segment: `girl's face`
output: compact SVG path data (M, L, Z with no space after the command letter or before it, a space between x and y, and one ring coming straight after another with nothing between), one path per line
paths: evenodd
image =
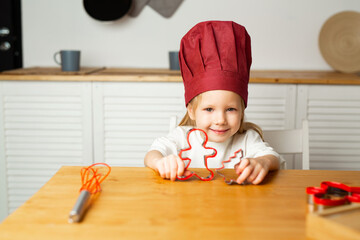
M196 127L205 131L208 135L209 141L216 142L223 142L235 134L239 130L243 113L242 100L240 96L234 92L222 90L214 90L202 93L198 103L197 103L195 107L190 103L187 108L190 118L195 121Z

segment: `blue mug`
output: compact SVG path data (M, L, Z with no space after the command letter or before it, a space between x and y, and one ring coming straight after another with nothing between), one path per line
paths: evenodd
M54 59L57 64L61 65L62 72L63 71L79 71L80 69L80 51L78 50L62 50L60 51L55 53L54 55ZM58 61L58 55L60 55L60 61Z
M170 51L169 54L169 59L170 67L169 65L170 70L180 70L179 57L179 51Z

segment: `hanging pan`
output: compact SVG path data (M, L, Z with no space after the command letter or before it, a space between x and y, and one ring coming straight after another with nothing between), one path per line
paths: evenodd
M83 0L83 4L86 11L88 15L89 15L93 18L100 21L114 21L119 19L125 15L126 14L127 14L130 9L132 4L132 0Z

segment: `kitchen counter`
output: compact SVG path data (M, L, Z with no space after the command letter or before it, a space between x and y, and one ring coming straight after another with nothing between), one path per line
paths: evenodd
M89 81L112 82L182 82L180 71L164 69L117 68L93 67L84 67L78 72L62 72L60 68L48 67L31 67L33 68L17 69L0 73L0 81L11 81L15 80L28 81ZM315 84L338 85L360 85L360 76L356 74L348 74L331 71L299 71L263 70L252 70L250 76L250 83L256 83L299 84Z

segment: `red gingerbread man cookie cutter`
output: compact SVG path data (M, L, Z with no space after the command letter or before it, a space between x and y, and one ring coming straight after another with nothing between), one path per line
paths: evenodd
M190 175L186 176L177 176L178 181L179 180L186 180L194 176L198 178L203 181L209 181L213 179L214 175L213 171L208 168L208 164L207 163L209 158L214 158L217 154L217 152L215 148L207 147L206 145L208 141L208 137L204 130L200 130L202 129L193 128L188 131L187 136L187 142L189 146L188 148L182 149L180 151L178 155L183 161L188 161L188 162L185 167L185 171L186 170L188 169L190 165L192 160L189 158L183 158L182 156L183 152L189 151L193 148L190 142L190 135L196 131L200 131L205 136L204 140L202 144L202 147L206 149L213 150L213 153L208 155L204 155L204 164L206 168L209 172L209 175L206 177L202 177L200 176L196 173L192 171Z

